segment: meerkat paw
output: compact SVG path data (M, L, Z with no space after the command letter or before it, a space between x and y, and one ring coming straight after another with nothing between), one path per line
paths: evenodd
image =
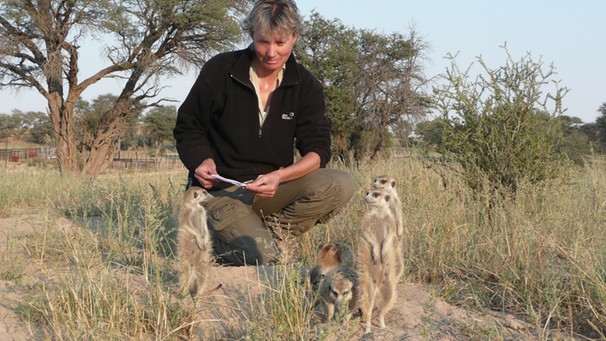
M371 253L371 257L372 259L373 265L375 265L377 264L380 257L382 258L374 248L373 249Z
M379 325L381 329L387 328L386 327L386 326L385 322L384 317L380 317L379 320Z
M205 245L203 240L201 239L203 238L196 238L196 243L199 249L202 250L204 249L204 245Z
M386 261L388 258L387 251L386 253L385 251L381 253L381 261L384 265L386 262Z

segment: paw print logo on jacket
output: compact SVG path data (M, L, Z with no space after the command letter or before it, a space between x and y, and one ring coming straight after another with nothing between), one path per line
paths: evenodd
M293 112L289 112L288 114L284 113L282 115L282 120L293 120L295 115L295 113Z

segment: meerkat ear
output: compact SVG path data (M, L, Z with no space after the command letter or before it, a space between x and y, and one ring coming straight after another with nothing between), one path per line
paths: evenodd
M199 195L200 194L196 191L194 191L193 194L194 199L197 199Z
M396 186L396 182L394 179L391 183L392 188L395 188Z
M391 200L391 196L389 195L385 195L385 201L388 202Z

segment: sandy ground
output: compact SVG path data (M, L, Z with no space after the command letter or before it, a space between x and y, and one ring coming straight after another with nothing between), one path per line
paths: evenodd
M14 282L7 280L0 280L0 340L31 340L31 334L24 323L15 310L17 306L22 299L22 295L19 291L19 286ZM0 262L8 262L11 258L9 254L15 250L7 250L8 238L14 238L31 233L37 225L36 220L40 220L36 216L28 215L22 216L0 217Z
M343 340L343 336L353 340L469 340L478 339L533 340L530 326L510 315L492 312L480 313L470 312L446 303L419 285L410 283L399 283L397 288L398 294L397 302L387 316L385 329L380 329L374 319L372 335L363 335L363 327L355 317L345 331L339 322L319 323L319 327L329 331L329 340ZM261 296L278 280L274 270L278 268L268 267L217 268L213 268L207 287L214 288L219 284L223 284L221 288L208 294L200 303L200 316L203 321L198 331L199 339L240 339L245 331L248 318L246 314L251 305L263 304Z
M397 287L398 297L396 304L386 318L387 329L380 329L373 320L373 335L363 335L363 327L355 317L346 328L342 327L337 322L319 323L313 328L321 328L326 331L328 340L481 340L489 339L504 340L533 340L532 327L510 315L491 312L471 312L448 304L431 293L431 288L418 284L401 282ZM213 267L209 276L207 288L214 288L221 283L222 287L205 295L198 303L200 323L196 331L200 340L235 340L244 338L254 314L251 307L260 307L268 293L280 280L280 267ZM32 340L31 332L16 311L18 304L23 298L18 285L8 280L0 280L0 340ZM13 215L9 217L0 217L0 261L7 261L7 236L25 235L42 224L32 215Z

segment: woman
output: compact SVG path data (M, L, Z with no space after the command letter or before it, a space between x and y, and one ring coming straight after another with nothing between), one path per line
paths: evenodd
M205 187L215 198L207 203L208 222L214 234L214 248L221 261L231 265L264 264L273 260L279 252L275 241L302 234L346 204L354 193L353 180L346 172L324 168L330 159L330 122L326 116L322 84L296 60L292 50L302 30L302 21L295 3L291 0L262 0L256 2L242 25L252 39L252 43L247 49L219 54L205 64L186 99L179 109L174 133L180 158L189 171L189 185ZM217 179L216 175L246 183L242 188ZM301 156L295 163L294 145Z

